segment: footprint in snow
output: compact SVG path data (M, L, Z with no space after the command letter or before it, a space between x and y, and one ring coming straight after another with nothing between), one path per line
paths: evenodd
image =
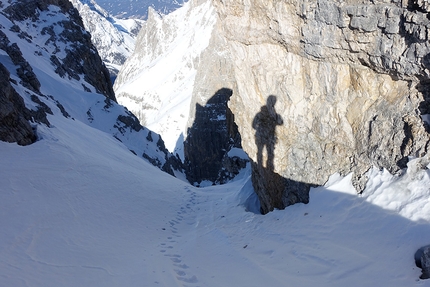
M196 276L194 275L190 277L184 277L178 276L177 279L184 282L189 283L197 283L198 281Z
M178 276L186 276L186 272L182 270L175 269L174 271L175 271Z
M182 269L187 269L190 267L188 265L184 264L172 264L175 266Z
M176 263L180 263L183 261L181 259L174 257L172 258L170 258L172 262Z

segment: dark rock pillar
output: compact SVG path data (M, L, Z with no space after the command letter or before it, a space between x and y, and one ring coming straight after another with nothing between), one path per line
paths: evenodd
M184 143L184 151L187 180L191 183L198 184L205 179L214 183L223 183L231 176L227 173L223 173L223 160L227 155L228 151L233 147L241 147L241 141L237 126L234 122L234 116L228 107L227 103L232 95L232 90L224 88L217 91L207 102L205 106L201 106L200 104L196 104L196 109L194 122L192 126L188 129L186 141Z

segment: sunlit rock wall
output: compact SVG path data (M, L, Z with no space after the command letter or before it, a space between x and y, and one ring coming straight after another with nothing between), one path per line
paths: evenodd
M262 213L295 203L308 201L307 194L310 186L324 184L330 175L337 172L343 174L354 173L353 182L358 192L362 191L366 182L365 172L372 166L385 168L394 173L405 167L409 156L426 157L429 145L428 124L422 120L422 115L430 114L428 89L429 85L430 46L429 42L430 28L425 1L340 1L316 0L312 1L240 0L213 0L221 25L221 32L227 40L234 70L237 88L229 103L242 137L242 146L253 162L253 179L254 187L262 202ZM260 116L266 108L265 121L274 125L272 134L260 135L256 122L261 122Z

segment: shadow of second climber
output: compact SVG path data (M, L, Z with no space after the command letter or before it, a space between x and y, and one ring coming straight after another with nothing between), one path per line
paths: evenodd
M265 166L269 170L274 170L274 152L276 141L277 143L276 127L283 124L283 120L281 116L276 112L275 108L276 100L277 100L276 96L270 95L267 99L267 104L261 107L260 112L256 114L253 121L252 126L256 131L255 136L255 140L257 147L257 163L262 166ZM263 152L264 148L266 151L266 161L263 161Z
M277 113L275 107L277 100L276 96L270 95L267 99L265 106L262 106L260 110L253 119L252 126L255 131L255 143L257 148L257 152L256 156L257 162L251 161L252 165L252 181L254 189L259 198L261 207L260 212L265 214L275 209L283 209L287 206L297 203L309 203L309 192L311 185L309 184L285 178L275 172L275 147L278 140L276 128L284 123L281 115Z

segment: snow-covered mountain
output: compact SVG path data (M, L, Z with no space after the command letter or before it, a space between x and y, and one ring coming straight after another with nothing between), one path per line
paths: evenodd
M127 59L115 83L114 87L119 103L126 106L139 118L141 123L150 129L162 135L168 150L183 156L182 145L187 133L187 129L190 119L190 108L199 59L200 55L208 45L216 19L215 11L208 0L201 3L190 1L180 9L162 18L152 10L137 39L135 53Z
M152 10L137 39L135 50L122 67L114 86L119 103L125 105L138 117L142 124L160 134L165 141L167 149L180 157L185 162L187 179L196 185L223 183L236 175L245 164L242 158L247 158L245 153L240 157L234 156L235 152L230 153L230 149L241 149L241 141L234 118L227 104L233 92L229 87L232 83L231 76L226 75L226 70L223 66L227 60L225 50L225 41L213 34L217 17L216 12L211 1L189 1L183 7L168 15L161 17Z
M79 12L83 20L86 30L90 32L92 41L110 72L113 80L114 80L119 70L126 60L133 52L137 35L143 23L143 21L136 19L120 19L116 18L97 4L95 0L71 0L72 3Z
M180 7L184 4L185 0L98 0L97 2L106 10L113 16L119 18L124 19L128 19L132 18L146 20L148 16L148 7L150 7L158 13L166 15L172 12Z
M10 126L10 117L18 118L17 111L23 113L20 117L31 121L34 132L33 139L43 139L44 133L38 132L49 126L46 132L55 134L54 130L58 129L57 121L71 121L68 125L77 129L85 125L109 134L130 151L173 174L169 161L175 159L164 147L162 139L156 134L141 126L136 117L125 108L117 104L108 73L91 41L90 36L85 30L78 14L69 1L11 1L2 5L0 18L1 24L1 53L0 62L3 72L3 83L2 126ZM21 104L10 100L12 95L20 97L25 101ZM17 139L7 139L11 141L20 141Z

